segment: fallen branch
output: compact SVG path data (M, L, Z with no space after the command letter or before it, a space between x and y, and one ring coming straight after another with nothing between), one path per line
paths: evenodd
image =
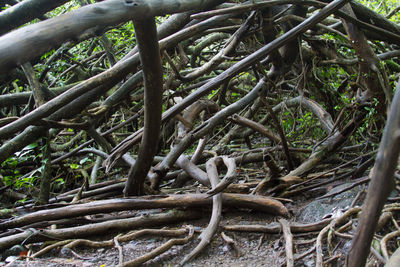
M287 176L300 176L309 171L322 161L330 156L338 149L343 145L362 122L365 115L362 113L352 119L342 130L343 131L339 131L334 134L326 139L315 152L310 155L308 159L295 169L290 172Z
M317 199L330 198L340 194L349 190L357 186L362 184L367 183L371 180L370 179L369 177L363 177L359 179L358 179L349 185L342 189L336 192L333 192L322 196L317 198Z
M124 199L117 199L98 201L82 204L67 205L63 207L47 210L38 211L0 223L0 230L17 227L43 221L55 220L93 214L114 212L119 211L141 209L172 208L177 208L202 207L211 205L212 201L207 194L186 194L182 195L154 196L135 197ZM222 196L223 205L229 207L253 209L272 214L287 217L289 213L285 206L280 202L270 197L251 195L223 193Z

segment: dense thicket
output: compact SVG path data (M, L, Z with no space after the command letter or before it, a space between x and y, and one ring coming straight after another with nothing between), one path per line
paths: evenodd
M8 201L31 205L111 197L165 194L196 181L208 190L205 197L214 196L212 222L206 232L210 238L217 229L223 201L237 201L238 205L263 210L262 205L273 205L274 214L288 215L282 204L263 199L253 200L219 193L240 186L237 182L246 175L239 171L243 166L264 166L264 178L244 184L253 194L264 196L295 196L317 187L339 181L368 182L364 175L377 161L370 177L377 181L370 188L361 225L369 226L356 232L364 242L362 249L355 244L348 265L357 266L366 260L373 232L386 199L394 186L393 180L398 154L398 126L397 101L393 99L400 72L400 16L396 1L382 1L379 5L369 6L369 2L296 0L250 1L175 0L153 1L130 0L80 1L23 0L1 2L0 23L0 136L1 188L4 204ZM177 199L173 204L138 204L147 207L181 207L184 200ZM314 172L335 169L333 176L320 181ZM387 130L379 154L375 156L386 124ZM193 206L207 205L193 195ZM10 226L7 220L0 224L1 230L20 225ZM343 165L350 169L340 173Z

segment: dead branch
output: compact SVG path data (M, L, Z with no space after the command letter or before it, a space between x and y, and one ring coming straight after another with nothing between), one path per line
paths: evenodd
M150 196L122 199L117 199L97 201L84 204L68 205L64 207L39 211L29 214L7 221L0 223L0 229L4 230L9 228L18 227L42 221L47 221L86 215L138 209L166 208L183 207L203 207L207 205L211 205L212 201L207 194L186 194L182 195L158 196ZM223 193L222 198L224 206L233 207L249 208L265 212L283 216L287 216L288 212L284 205L280 202L269 197L250 195Z
M167 230L167 229L144 229L136 231L123 235L119 235L110 240L100 241L94 241L86 239L72 239L60 241L48 246L33 254L31 257L38 257L50 251L55 248L62 247L62 246L66 248L72 249L76 247L81 246L96 248L110 247L114 245L116 241L119 242L128 242L130 241L146 235L151 235L167 237L174 237L183 235L187 233L188 229Z
M288 146L288 142L284 132L280 123L276 115L273 111L270 105L265 97L261 94L260 93L260 98L266 107L274 123L280 137L280 140L283 147L288 165L288 169L289 171L293 170L294 166L291 155L290 154Z
M343 144L351 135L360 124L365 114L360 114L353 119L345 126L343 130L329 137L317 148L315 152L311 154L309 158L299 166L288 174L287 176L300 176L310 170L320 162L324 159L328 157L335 151L340 148ZM286 196L285 193L281 196Z
M196 165L189 160L184 154L180 155L176 162L178 166L179 166L191 177L202 184L206 186L210 186L210 183L207 176L206 172L205 172Z
M175 0L168 1L161 4L155 1L137 1L135 2L115 0L111 0L89 5L87 5L77 10L34 24L24 27L2 36L0 39L0 50L3 55L0 65L0 72L4 73L20 64L27 62L61 44L68 40L84 40L105 29L105 27L115 25L133 19L144 19L153 17L158 15L178 13L196 9L201 9L213 5L218 4L218 2L201 0L186 2ZM67 23L68 28L64 27Z
M272 51L280 47L289 41L294 40L297 36L313 26L340 8L348 0L335 0L325 7L319 12L302 23L298 25L272 42L240 61L222 73L199 88L193 93L187 97L181 102L163 113L163 121L175 116L178 113L201 97L208 93L212 89L222 84L235 75L253 64ZM119 147L113 152L116 154L124 154L133 142L134 138L140 135L141 131L139 131L131 136L124 142L120 143ZM163 162L157 171L163 175L165 175L171 164L175 162L179 155L183 153L183 151L167 160L173 162ZM0 137L1 133L2 128L0 128Z
M230 119L234 122L242 126L245 126L250 128L262 134L273 142L276 143L280 143L281 141L280 137L276 135L266 127L261 124L240 116L236 114L234 114Z

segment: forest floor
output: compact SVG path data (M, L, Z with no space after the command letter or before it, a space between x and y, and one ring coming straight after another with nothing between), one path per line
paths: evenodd
M282 233L272 234L224 231L223 227L229 225L267 225L277 221L277 217L263 213L249 210L236 210L229 209L224 210L218 233L214 237L212 241L198 257L183 266L285 266L286 262L285 249L285 240ZM120 259L118 248L101 248L97 249L80 247L72 251L55 249L40 258L19 260L7 264L7 266L49 266L53 267L62 266L117 266ZM285 203L291 214L288 222L299 222L308 223L320 221L325 217L334 216L335 212L348 208L355 196L362 188L358 187L338 195L331 199L313 200L307 200L304 196L296 199L290 203ZM120 243L123 248L124 262L129 261L153 250L169 240L167 237L150 237L146 236L126 243ZM144 266L178 266L180 261L192 250L198 242L192 241L185 245L172 247L171 249L143 265ZM319 231L316 232L293 234L295 256L299 255L313 247ZM337 243L337 247L333 249L333 253L330 258L332 266L343 266L344 255L349 247L351 240L342 240ZM195 240L208 223L209 215L205 215L202 219L189 221L173 225L169 225L168 228L182 228L182 225L189 224L195 227ZM295 266L315 266L315 251L303 258L295 261ZM233 239L237 250L227 244L221 236L222 232ZM38 251L41 244L35 244L34 250ZM149 210L144 212L156 212L161 210ZM337 190L346 185L337 186ZM104 235L100 239L104 239Z
M228 247L221 237L221 231L219 231L207 248L196 258L183 266L280 266L285 260L284 247L280 235L272 235L264 236L260 233L233 233L227 232L225 233L234 239L240 253L239 257L234 250ZM52 253L37 259L26 261L18 261L8 266L49 266L53 267L64 266L117 266L119 261L119 254L116 248L101 249L81 248L74 250L81 258L73 255L62 255L61 251L53 251ZM124 257L124 261L128 261L140 256L156 248L167 241L168 238L158 237L145 237L123 244ZM183 246L175 246L167 252L162 254L143 266L177 266L182 259L195 247L196 242L192 242ZM236 224L264 224L274 221L274 217L260 213L229 212L223 216L221 225ZM195 229L200 229L207 226L208 218L198 220L185 222L195 226ZM181 225L175 225L179 228ZM197 232L195 238L198 236Z

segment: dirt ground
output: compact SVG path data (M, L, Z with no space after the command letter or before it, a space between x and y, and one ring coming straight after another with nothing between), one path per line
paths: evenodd
M249 210L242 210L224 209L218 233L214 237L212 241L198 257L183 266L239 266L247 267L254 266L286 266L285 243L283 234L273 234L251 233L225 231L225 234L234 239L239 255L222 239L221 234L225 225L246 225L250 224L265 225L278 221L279 217ZM37 259L19 260L8 264L7 266L27 266L31 267L48 266L52 267L71 266L99 266L103 267L112 266L117 266L119 262L119 254L118 249L113 247L96 249L84 247L78 247L72 251L64 250L54 250ZM349 191L340 194L332 198L318 200L301 197L294 199L292 203L284 203L291 215L289 222L318 222L324 217L338 212L342 209L347 209L357 193L362 190L359 186ZM180 229L187 225L193 225L196 232L194 239L186 245L173 247L164 253L143 265L144 266L178 266L182 259L191 252L198 243L199 233L207 227L210 215L205 215L202 219L188 221L173 225L168 225L168 229ZM123 261L126 262L139 257L157 248L169 240L169 238L150 236L145 236L122 244L123 250ZM314 246L318 232L293 235L295 257L301 254ZM331 259L331 266L343 266L343 258L350 246L351 240L341 239L336 241L337 248L331 248L332 255L325 255L325 259ZM295 266L303 266L310 267L315 266L315 251L309 255L295 262ZM116 234L111 234L107 236L97 237L97 240L103 240L112 239ZM343 189L347 184L335 187L331 192ZM143 213L162 212L162 210L148 210ZM36 253L40 248L40 244L33 248ZM358 205L363 203L360 198Z
M272 235L265 235L261 233L253 233L225 232L229 237L233 238L239 251L239 255L223 241L221 234L222 226L219 231L207 248L198 257L183 266L241 266L245 267L252 266L283 266L286 260L285 256L284 241L282 234ZM102 248L98 249L86 248L78 248L74 250L77 254L76 256L64 251L53 251L38 259L21 261L19 260L7 266L48 266L52 267L65 266L100 266L104 267L109 266L117 266L119 261L119 254L117 248ZM230 211L223 214L221 226L227 225L246 224L259 224L264 225L276 221L277 217L263 213L247 211ZM153 237L140 238L126 243L122 243L124 256L124 261L128 261L138 257L158 247L167 241L169 238ZM197 242L193 241L188 244L183 246L175 246L168 251L142 266L177 266L182 259L194 248ZM207 226L208 218L204 218L200 220L184 222L195 226L195 230L201 230ZM296 266L312 266L313 262L313 254L312 256L298 262ZM313 236L305 235L296 241L312 239ZM297 246L301 250L306 250L311 244L305 246L301 244ZM172 227L181 227L183 224L171 226ZM195 233L195 241L199 234Z

